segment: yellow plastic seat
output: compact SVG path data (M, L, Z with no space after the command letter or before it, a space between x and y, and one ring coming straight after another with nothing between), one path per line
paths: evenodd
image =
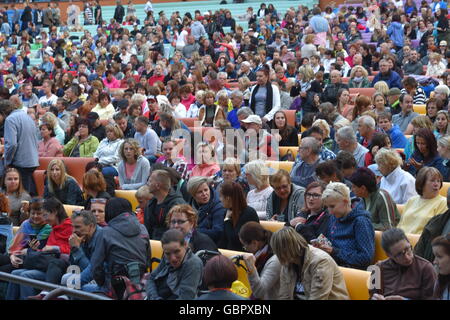
M450 186L450 182L443 182L443 185L439 192L440 195L446 197L447 197L447 192Z
M160 241L154 240L150 240L152 258L162 259L163 251L162 246ZM238 271L238 280L242 282L250 291L251 292L250 284L249 284L246 271L242 268L240 268L236 266L236 267ZM235 256L244 254L244 252L235 251L222 249L219 249L220 253L225 256L230 258ZM153 261L152 266L152 270L155 270L159 263ZM245 265L245 264L242 260L241 264Z
M263 228L272 232L275 232L283 228L284 227L284 223L275 221L260 221L260 223Z
M369 298L368 283L369 285L370 272L356 269L340 267L339 268L343 274L347 289L351 300L368 300Z
M298 151L298 147L279 147L279 159L280 159L288 153L288 151L291 151L292 154L295 160L296 156L297 158Z
M375 231L375 252L374 263L387 259L388 257L381 245L382 231ZM420 234L406 234L407 237L413 248L414 248L420 238Z
M131 203L133 211L135 211L138 205L138 202L135 196L136 192L136 190L115 190L115 195L116 197L126 199Z
M274 169L277 170L283 169L290 173L292 169L294 162L286 161L281 162L279 161L266 161L266 165L269 167Z
M298 134L298 143L300 146L301 140L302 135L300 134ZM302 128L302 133L303 131L303 126Z
M426 105L424 104L414 104L413 107L413 111L422 115L425 115L426 113Z

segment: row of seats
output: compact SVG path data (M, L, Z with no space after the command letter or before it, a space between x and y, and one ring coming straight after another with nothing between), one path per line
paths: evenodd
M381 241L382 231L375 231L375 248L374 263L383 260L387 259L388 257L385 252L381 246ZM274 232L278 231L284 227L284 223L280 222L272 221L260 221L261 225L267 230ZM420 235L414 234L406 234L413 247L419 242Z
M355 269L340 267L340 269L343 274L344 278L351 300L368 300L369 298L368 286L370 277L370 272ZM161 259L163 254L162 246L160 241L150 240L152 256L152 258ZM238 273L238 280L241 281L251 292L251 288L248 279L246 271L242 268L236 266ZM229 250L219 249L222 254L230 258L243 254L243 252L233 251ZM152 267L152 271L156 268L158 264L157 262L153 262Z

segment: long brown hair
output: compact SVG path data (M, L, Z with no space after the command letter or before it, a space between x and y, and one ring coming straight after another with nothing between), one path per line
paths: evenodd
M435 287L434 295L436 299L437 298L440 299L445 289L449 287L450 285L450 275L443 275L439 274L438 276L437 283ZM433 246L431 247L440 246L444 249L446 255L450 255L450 234L445 235L447 236L440 236L434 239L431 244Z
M220 192L223 197L227 197L231 198L232 206L232 212L231 219L234 227L236 225L240 216L242 212L247 206L247 201L246 201L242 187L238 183L234 182L223 182Z
M296 129L288 124L287 121L287 117L285 112L281 110L278 110L274 115L272 125L272 129L278 129L281 136L283 140L287 140L292 131ZM285 119L285 124L282 128L278 128L275 123L275 118L278 113L284 114L283 115Z
M19 171L15 168L8 168L5 172L5 173L3 177L2 188L6 194L6 177L8 173L13 172L17 173L19 176L19 185L17 191L14 192L16 196L20 196L24 191L25 193L25 188L24 188L21 175Z

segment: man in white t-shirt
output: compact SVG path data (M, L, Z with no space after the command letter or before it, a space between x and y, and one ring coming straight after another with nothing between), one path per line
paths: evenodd
M44 92L44 96L41 97L38 102L37 108L37 112L41 115L45 113L46 112L48 112L51 106L56 106L58 97L52 93L52 89L53 83L51 80L45 80L42 85L42 89Z
M148 0L145 6L144 10L147 15L148 13L149 12L153 12L153 8L152 4L150 0Z

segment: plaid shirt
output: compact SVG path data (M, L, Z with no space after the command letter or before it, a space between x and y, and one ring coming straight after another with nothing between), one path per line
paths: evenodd
M167 160L162 161L162 164L168 167L170 167L176 170L181 176L183 180L186 180L187 176L187 163L182 159L178 159L174 162L173 163L169 162L169 160L165 159Z
M320 153L320 160L324 162L329 160L333 160L336 158L336 154L328 149L324 147L322 147L322 149ZM298 153L296 158L295 161L296 163L300 161L301 161L300 154Z

